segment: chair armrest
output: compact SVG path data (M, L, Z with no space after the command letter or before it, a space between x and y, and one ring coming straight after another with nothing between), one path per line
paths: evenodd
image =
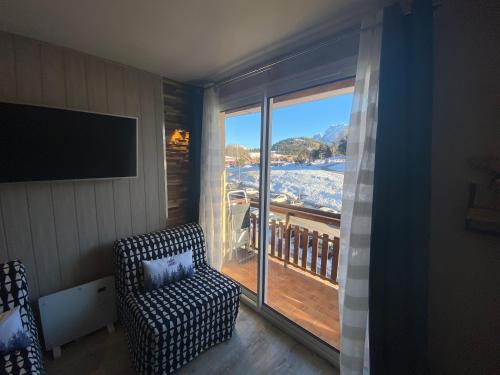
M29 303L28 290L26 276L26 271L24 265L18 260L0 264L0 313L19 305L24 306Z

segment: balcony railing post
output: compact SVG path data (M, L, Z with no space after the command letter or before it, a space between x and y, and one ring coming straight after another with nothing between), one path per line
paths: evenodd
M311 270L315 275L317 272L317 267L318 247L318 232L313 230L312 254L311 265Z
M255 214L251 214L252 229L251 242L254 249L258 249L256 241L256 233L257 219Z
M297 225L295 225L293 233L294 235L294 246L293 263L296 265L298 265L298 256L300 241L300 227Z
M328 254L328 250L329 238L328 234L323 234L322 238L322 242L321 263L321 269L320 273L322 277L326 277L327 266Z
M276 235L276 222L275 220L271 220L271 246L270 253L271 251L271 256L275 256Z
M285 231L285 241L284 260L284 266L286 269L288 262L289 264L290 252L290 227L291 226L287 225Z
M307 264L308 248L309 238L308 229L306 228L305 227L303 232L302 239L302 257L301 261L302 265L302 268L305 269L307 268Z
M282 259L283 257L283 245L284 229L284 225L281 221L279 224L278 233L278 253L277 251L278 258Z
M338 274L338 265L339 257L340 243L340 239L337 237L335 237L333 243L333 248L332 265L331 276L331 280L336 283L338 282L337 278Z

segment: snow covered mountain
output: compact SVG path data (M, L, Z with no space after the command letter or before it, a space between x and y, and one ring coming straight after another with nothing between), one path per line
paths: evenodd
M348 124L344 123L338 124L329 126L324 133L320 133L313 136L313 140L314 139L323 143L330 145L334 142L338 144L338 143L343 137L347 135L348 129Z

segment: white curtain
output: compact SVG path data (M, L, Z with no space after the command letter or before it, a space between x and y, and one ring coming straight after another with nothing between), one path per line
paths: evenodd
M200 203L199 222L204 231L207 248L207 256L209 264L216 269L220 270L222 263L223 231L223 194L224 172L224 133L220 123L220 117L217 90L213 87L205 90L203 104L202 140L201 155L201 170Z
M378 111L378 92L380 57L382 30L382 11L364 19L361 29L353 103L350 120L343 190L339 270L339 302L341 322L341 337L340 362L342 375L369 375L368 314L370 243L375 147Z

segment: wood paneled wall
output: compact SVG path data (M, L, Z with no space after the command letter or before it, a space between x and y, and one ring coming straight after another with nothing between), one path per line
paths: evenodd
M162 78L151 74L81 53L0 31L0 100L63 107L134 116L139 118L139 166L137 178L127 179L0 184L0 262L20 258L27 267L31 299L101 277L112 273L112 243L116 239L166 227L167 214Z
M168 203L168 226L172 226L198 220L199 182L199 149L201 145L201 129L202 89L170 80L164 78L163 85L164 111L165 123L166 145L167 179ZM184 142L177 144L170 143L171 136L177 130L189 131L190 137L188 145Z

